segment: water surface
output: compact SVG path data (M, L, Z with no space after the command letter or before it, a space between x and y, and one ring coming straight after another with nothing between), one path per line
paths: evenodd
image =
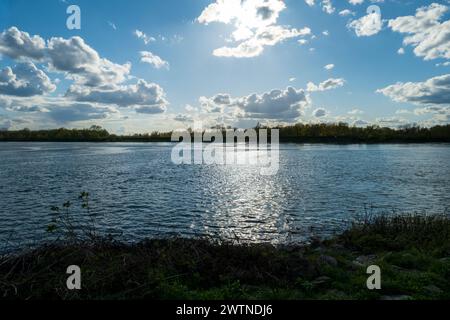
M71 200L74 205L70 213L75 216L85 214L78 208L77 197L82 190L91 194L91 212L102 230L118 233L127 241L136 241L145 237L175 235L193 236L206 234L255 242L268 242L305 241L311 236L328 236L346 227L349 221L365 211L396 213L404 212L441 213L448 211L450 200L450 144L362 145L307 145L285 144L280 147L280 171L274 176L261 176L257 166L239 166L173 165L170 158L173 145L161 143L134 144L130 143L0 143L0 243L21 244L37 241L46 235L45 229L53 217L50 207Z

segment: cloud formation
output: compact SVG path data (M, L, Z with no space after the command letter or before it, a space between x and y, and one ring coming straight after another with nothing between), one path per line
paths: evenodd
M47 112L50 117L54 119L80 121L88 119L102 119L117 107L132 108L138 113L153 114L165 112L168 104L164 90L158 85L138 78L135 84L123 84L132 78L130 72L132 63L118 64L102 57L80 37L72 37L68 39L53 37L46 42L39 35L31 36L27 33L19 30L15 27L11 27L0 34L0 53L20 62L13 68L7 67L0 71L0 95L26 98L43 96L54 91L57 87L44 72L33 63L46 63L48 72L65 74L65 78L74 81L63 98L59 99L57 105L53 104L55 99L48 98L32 101L19 101L15 99L14 104L8 103L9 110L15 112ZM152 59L156 67L165 65L164 60L158 61L156 56L151 56L146 52L142 56L146 63Z
M318 92L330 90L338 88L344 86L345 82L346 81L342 78L330 78L321 83L317 85L310 81L307 85L307 91L310 92Z
M351 21L348 25L348 29L353 29L358 37L367 37L372 36L378 34L382 30L383 26L383 21L380 10L376 10L370 11L367 15L366 15L358 19Z
M164 91L160 86L154 83L148 83L144 80L140 79L136 84L118 86L113 88L109 88L105 90L99 89L93 89L85 87L75 86L71 86L67 92L66 97L82 102L90 102L114 105L120 107L134 107L137 112L142 113L153 114L165 112L168 104Z
M40 60L44 58L46 45L44 39L36 35L31 37L27 32L20 31L17 27L12 27L0 33L0 54L8 56L14 59L25 58L31 58L36 60Z
M309 104L309 98L303 89L296 89L292 87L288 87L284 90L276 89L260 94L255 93L250 95L236 98L231 97L229 94L218 94L210 98L202 97L199 99L204 112L211 113L231 113L232 117L236 118L255 119L264 119L286 121L291 122L296 120L301 116L303 111Z
M441 4L434 3L430 5L422 7L417 9L415 16L403 16L389 21L388 25L394 32L398 32L406 35L403 42L405 46L409 45L414 47L414 52L416 56L424 58L424 60L431 60L441 58L450 59L450 21L440 22L442 18L448 11L448 7Z
M302 29L290 28L283 26L277 25L277 21L281 12L286 9L285 3L281 0L216 0L215 2L206 7L198 18L198 22L207 25L215 22L233 25L235 29L231 36L231 41L235 43L235 46L224 46L213 51L213 55L221 57L249 58L258 56L263 53L265 46L273 46L287 39L298 37L310 34L311 30L306 27Z
M56 88L56 87L45 73L37 68L32 62L24 62L17 65L13 68L7 67L0 71L0 94L12 96L27 97L53 92Z
M95 50L85 43L83 39L79 37L73 37L69 39L57 38L51 38L48 42L48 46L47 53L49 60L51 70L64 72L69 79L73 80L78 84L94 87L101 86L107 86L125 81L130 72L131 64L127 63L123 65L113 63L107 59L101 58Z
M407 102L422 105L450 105L450 74L440 76L431 78L423 82L410 82L404 83L400 82L376 91L381 93L397 102Z
M141 58L140 59L141 62L146 63L151 65L157 69L165 68L169 69L169 63L151 52L147 51L141 51L140 54Z

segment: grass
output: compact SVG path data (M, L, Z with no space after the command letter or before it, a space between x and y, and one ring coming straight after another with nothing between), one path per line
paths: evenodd
M126 244L110 239L102 238L59 240L22 254L0 257L0 293L2 299L63 299L67 300L104 299L204 299L212 300L229 299L324 299L330 300L370 299L450 299L450 220L448 216L431 216L407 215L395 217L375 217L356 223L347 231L333 239L295 246L248 245L208 239L154 239L135 244ZM366 286L366 267L373 264L380 265L382 272L382 291L369 291ZM69 291L66 287L66 268L70 265L79 265L82 271L82 291Z

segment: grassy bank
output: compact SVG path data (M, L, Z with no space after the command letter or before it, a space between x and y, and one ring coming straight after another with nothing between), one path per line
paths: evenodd
M129 245L109 240L75 240L50 244L21 255L2 257L0 261L0 291L2 299L231 299L450 299L450 221L448 217L403 216L395 218L378 217L355 224L351 229L331 240L315 242L306 246L275 247L270 245L242 245L226 242L217 242L206 239L186 239L149 240L138 244ZM373 264L379 265L382 270L382 291L369 291L366 286L366 267ZM82 272L82 291L68 291L66 287L66 268L70 265L80 265Z

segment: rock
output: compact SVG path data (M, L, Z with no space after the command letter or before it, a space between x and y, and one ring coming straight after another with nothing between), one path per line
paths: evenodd
M381 296L380 300L398 301L407 300L412 300L412 297L407 295L394 295L390 296L386 295L385 296Z
M368 255L366 256L360 256L356 258L353 262L354 265L361 267L368 266L373 264L377 258L377 256L375 255Z
M339 264L338 263L335 257L325 255L321 255L318 259L318 263L323 265L327 265L335 267Z
M330 278L326 276L322 276L318 278L313 281L312 280L312 284L316 286L320 286L327 283L331 281L331 278Z
M430 285L423 288L428 294L433 295L441 295L443 292L443 290L438 287L434 285Z

